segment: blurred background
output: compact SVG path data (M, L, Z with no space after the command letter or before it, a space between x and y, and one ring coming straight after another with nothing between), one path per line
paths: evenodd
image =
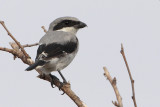
M70 83L72 89L88 107L115 107L112 103L116 98L113 90L108 80L103 75L103 66L107 67L112 77L117 77L117 85L123 100L124 107L134 107L131 97L132 95L131 85L124 61L120 53L120 45L123 43L126 55L135 84L136 99L138 107L155 107L159 105L160 87L159 83L160 67L160 0L82 0L77 1L73 0L26 0L0 0L0 20L3 20L10 31L21 44L29 44L38 42L41 37L45 34L41 28L44 25L48 29L50 23L56 18L64 16L71 16L76 17L87 24L87 28L80 30L77 34L80 44L80 49L75 59L67 68L62 71L63 74ZM0 107L54 107L52 106L61 107L76 107L72 100L66 95L61 96L62 92L57 89L59 88L51 88L50 83L37 78L38 73L34 71L26 72L25 69L29 66L22 63L20 59L13 60L13 56L8 53L0 51ZM13 41L7 34L1 25L0 28L0 47L10 47L8 43ZM26 50L33 59L34 59L36 55L37 45L36 47L26 48ZM53 72L53 74L59 77L58 72Z

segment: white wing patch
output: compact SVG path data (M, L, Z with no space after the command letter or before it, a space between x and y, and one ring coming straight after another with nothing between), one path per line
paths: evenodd
M48 54L44 52L41 53L41 54L46 57L48 56Z
M42 60L44 58L48 56L48 54L44 52L43 52L39 55L38 59Z
M67 54L64 50L63 52L62 50L63 54L67 55Z

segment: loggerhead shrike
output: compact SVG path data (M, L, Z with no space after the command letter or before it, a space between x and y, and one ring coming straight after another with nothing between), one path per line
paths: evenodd
M50 75L52 79L51 71L58 71L63 80L63 83L66 83L66 81L60 71L69 65L72 61L77 53L79 45L78 40L76 36L77 31L81 28L83 28L87 26L86 24L78 20L77 18L73 17L60 17L52 22L49 27L49 29L44 36L40 39L39 43L39 47L37 51L37 55L35 61L35 63L29 66L26 70L28 71L32 70L36 68L42 71L43 75ZM51 85L53 85L53 81L52 80Z

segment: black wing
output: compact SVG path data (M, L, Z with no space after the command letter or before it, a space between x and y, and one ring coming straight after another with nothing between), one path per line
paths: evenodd
M41 60L37 60L34 64L31 65L25 70L28 71L35 69L37 66L43 66L46 62Z
M78 42L68 42L64 44L64 45L56 43L54 43L46 45L44 44L40 45L37 51L37 54L36 59L39 59L39 57L43 52L47 55L43 57L48 58L59 57L63 55L65 54L63 53L70 53L74 52L77 48L78 44Z

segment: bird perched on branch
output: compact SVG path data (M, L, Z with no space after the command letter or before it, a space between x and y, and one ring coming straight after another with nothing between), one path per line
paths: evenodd
M76 18L74 17L60 17L52 22L49 27L49 29L44 36L40 39L39 43L39 47L37 51L37 55L35 61L35 63L29 66L26 70L28 71L32 70L36 68L42 71L43 75L50 75L52 78L51 72L54 71L58 71L61 76L63 80L63 83L67 83L66 80L60 71L69 65L72 61L77 53L79 45L78 38L77 40L76 34L78 30L87 26L87 25ZM53 86L53 81L52 79L51 85Z

